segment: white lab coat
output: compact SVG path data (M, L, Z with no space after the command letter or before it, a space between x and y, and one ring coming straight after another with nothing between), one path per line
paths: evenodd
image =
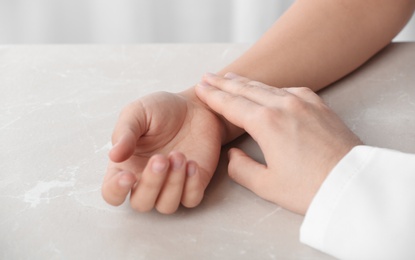
M391 150L365 146L357 146L350 151L336 166L326 179L310 205L301 228L301 241L310 246L341 259L415 259L415 154L409 154Z

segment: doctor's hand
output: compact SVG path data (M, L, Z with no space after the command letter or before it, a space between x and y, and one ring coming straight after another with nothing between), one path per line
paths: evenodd
M228 172L235 181L263 198L299 214L305 214L314 196L330 171L353 147L362 143L357 136L353 134L332 110L324 104L320 97L307 88L294 88L280 89L233 74L228 73L225 77L210 74L206 74L196 88L196 95L212 109L232 123L244 129L259 145L264 154L266 166L255 161L239 149L234 148L229 151L229 159Z
M129 194L131 207L136 210L142 212L156 208L159 212L167 214L175 212L180 204L189 207L197 206L203 198L204 192L217 166L223 135L223 121L203 104L195 95L193 91L189 91L178 94L163 92L151 94L136 101L125 107L120 116L112 136L113 147L109 154L110 160L102 187L102 195L109 204L116 206L122 204Z

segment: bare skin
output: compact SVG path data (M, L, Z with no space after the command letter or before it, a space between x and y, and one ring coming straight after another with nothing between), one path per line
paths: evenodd
M113 140L114 146L110 152L110 162L103 186L103 195L105 200L112 205L121 205L131 190L131 206L138 211L148 211L155 207L159 212L167 214L175 212L181 202L184 206L191 207L198 205L203 197L203 193L217 165L222 141L221 124L219 119L199 103L193 102L184 96L168 93L155 93L131 104L122 112L113 134Z
M266 165L261 164L252 159L241 150L236 148L231 149L229 153L230 159L228 169L229 174L236 182L249 189L261 197L299 214L305 214L314 196L330 171L354 146L362 144L358 137L352 133L333 111L325 105L321 98L308 88L292 88L280 89L233 74L228 74L224 77L208 74L196 89L196 93L208 106L234 124L245 130L257 141L264 154Z
M220 117L198 98L194 87L180 93L157 93L141 98L129 105L124 109L114 130L112 139L113 147L109 155L109 163L102 187L102 195L110 205L120 205L131 194L130 206L138 211L147 211L155 208L162 213L173 213L181 203L187 207L198 206L217 165L221 146L244 133L244 129ZM230 71L278 88L306 86L315 91L319 90L351 72L388 44L403 27L411 16L415 7L415 1L411 0L312 0L298 0L270 29L264 36L239 58L217 73L221 76Z

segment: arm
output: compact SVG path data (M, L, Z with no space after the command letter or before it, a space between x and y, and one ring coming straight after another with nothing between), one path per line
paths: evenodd
M361 65L390 42L405 25L410 18L415 8L415 1L411 0L313 0L298 0L292 6L264 35L258 42L236 61L221 71L222 73L233 72L272 86L280 87L305 86L315 91L325 87L349 73Z
M222 69L218 74L223 75L227 72L232 72L277 87L307 86L316 92L353 71L388 44L399 32L405 25L410 18L415 8L415 0L319 0L298 0L292 6L247 52L228 66ZM241 130L227 124L225 143L242 134ZM189 95L193 95L194 90L191 88Z
M413 244L415 240L415 191L413 187L415 180L415 154L408 154L390 150L364 146L358 146L346 155L336 166L324 182L310 206L301 229L301 240L305 243L327 253L342 259L413 259L415 255Z
M244 130L217 116L196 97L195 89L191 88L179 94L160 93L141 98L124 109L114 130L112 141L114 146L110 153L110 160L102 189L103 197L112 205L122 204L130 192L131 206L140 211L146 211L156 207L160 212L171 213L175 211L180 203L189 207L193 207L199 204L218 162L221 144L227 143L242 134ZM390 42L408 20L415 6L415 1L405 0L298 0L272 27L263 37L238 59L220 71L219 75L231 71L277 87L294 86L307 86L316 91L337 80L355 69ZM182 160L186 161L180 171L182 175L189 173L189 169L195 169L196 174L174 179L170 173L174 171L173 165L179 164ZM167 165L159 179L155 178L151 167L153 163ZM145 198L150 193L154 194L147 204ZM150 160L152 156L162 153L164 156ZM171 151L179 151L181 155L176 154ZM204 130L211 129L209 133Z
M301 231L302 242L341 259L415 259L415 250L413 243L415 236L415 192L413 188L415 181L415 154L406 154L395 151L365 146L323 102L314 92L305 88L293 88L279 89L235 75L227 74L224 78L208 74L196 89L198 96L215 111L245 130L257 141L264 155L266 164L261 164L251 158L240 149L230 149L228 171L231 178L263 198L292 211L306 215Z

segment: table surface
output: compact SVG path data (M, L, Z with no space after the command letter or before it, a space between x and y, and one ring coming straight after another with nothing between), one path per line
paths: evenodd
M156 91L163 90L175 92L185 89L199 81L201 75L205 72L218 70L233 60L246 49L246 45L221 44L174 45L150 45L110 46L101 45L0 46L0 167L0 259L331 259L331 257L299 243L299 231L303 218L261 199L229 179L226 173L226 156L222 156L216 173L200 206L194 209L180 208L176 214L166 216L156 212L136 213L126 203L119 207L108 206L101 198L100 187L107 163L111 132L121 108L138 97ZM367 144L415 152L415 72L415 43L402 43L389 46L360 69L321 92L323 98ZM251 138L244 136L230 145L241 147L258 160L262 160L261 152Z

